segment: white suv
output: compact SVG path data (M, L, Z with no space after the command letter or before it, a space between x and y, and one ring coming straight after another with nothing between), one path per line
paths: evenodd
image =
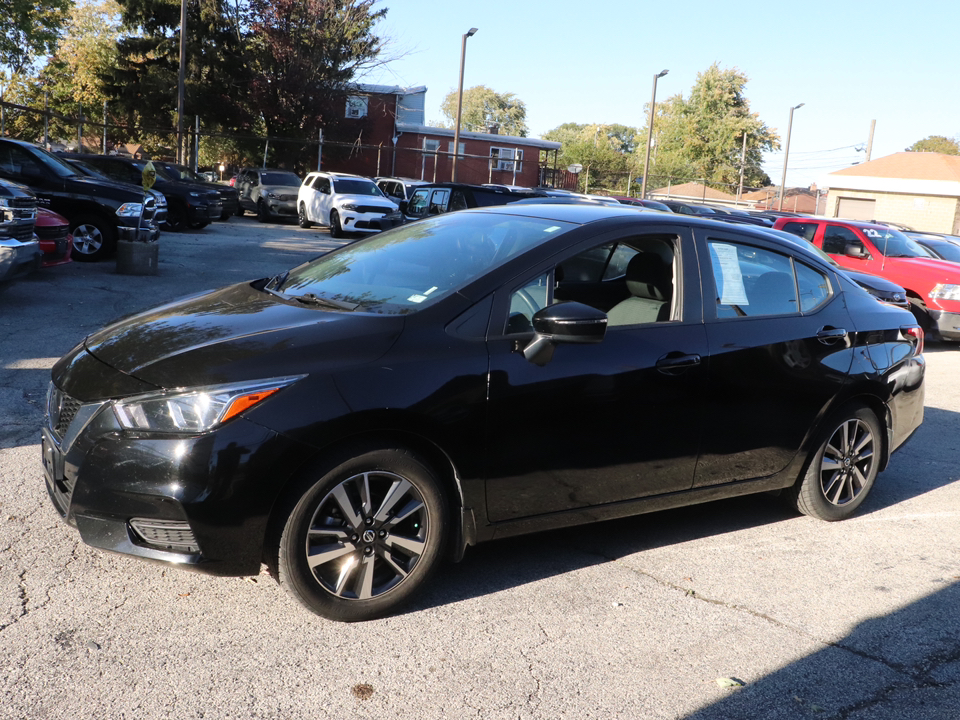
M387 198L372 180L361 176L331 172L312 172L307 176L299 190L297 204L300 227L307 228L315 223L329 227L331 237L339 237L348 232L377 232L394 224L381 222L386 215L396 215L398 208L397 204Z

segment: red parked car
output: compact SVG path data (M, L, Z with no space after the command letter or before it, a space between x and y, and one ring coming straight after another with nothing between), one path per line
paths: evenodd
M43 268L72 262L73 236L70 232L69 221L61 215L44 208L38 208L37 212L35 230L43 256L42 264Z
M960 341L960 265L934 258L915 241L896 229L880 224L846 220L806 217L785 217L775 221L774 228L792 233L806 239L834 258L841 267L883 277L903 287L906 291L914 315L928 337L941 340Z

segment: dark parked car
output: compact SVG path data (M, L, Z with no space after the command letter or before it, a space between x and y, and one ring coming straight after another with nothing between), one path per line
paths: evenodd
M179 232L190 228L199 229L220 218L222 213L222 203L218 192L203 185L178 181L170 177L163 168L161 163L153 163L157 178L152 189L163 194L167 203L167 212L165 227L174 232ZM114 181L142 186L143 173L147 163L152 161L101 155L61 153L62 157L69 159L78 159L92 166Z
M24 276L41 267L42 253L34 234L37 209L37 200L27 188L12 182L0 180L0 288L4 287L5 283Z
M670 207L659 201L654 200L637 198L625 196L613 196L616 200L622 204L635 206L639 206L664 212L673 212Z
M0 137L0 176L26 185L37 196L38 204L68 218L74 238L73 258L79 260L100 260L115 251L119 228L141 229L153 239L160 234L155 222L156 204L153 198L128 184L94 178L83 174L60 157L29 143Z
M139 192L149 195L154 201L156 209L153 220L157 225L164 225L167 217L167 200L162 193L152 188L144 191L142 185L142 178L136 182L124 182L123 184L137 187ZM66 162L78 170L81 174L112 183L117 182L89 163L77 157L65 157Z
M211 181L186 166L162 161L154 161L155 166L159 165L163 170L166 176L175 181L198 185L219 194L222 206L221 214L219 219L225 221L237 213L239 207L238 194L237 190L232 186Z
M445 557L459 559L468 546L493 539L751 493L777 491L802 512L828 521L847 518L861 505L890 456L922 422L924 399L922 335L910 312L877 302L805 247L751 228L616 206L555 204L498 207L449 213L359 240L277 276L197 295L123 320L88 337L53 367L41 447L47 487L55 507L91 546L217 574L257 574L264 560L296 599L318 614L341 620L361 620L390 612L420 588Z
M937 258L953 262L960 262L960 245L940 237L913 232L906 234L913 239L933 256Z
M408 203L399 207L408 221L415 221L433 215L473 208L504 205L518 200L544 196L540 191L518 192L498 187L457 183L439 183L419 186L414 191Z

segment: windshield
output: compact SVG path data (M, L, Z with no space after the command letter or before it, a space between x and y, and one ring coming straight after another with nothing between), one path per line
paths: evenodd
M161 180L172 180L176 178L176 176L171 176L169 172L165 170L165 166L159 163L152 163L156 174L157 178ZM133 166L142 173L148 161L137 161L132 163Z
M459 290L475 279L504 263L509 259L574 227L571 223L512 215L472 213L451 213L404 226L348 245L291 271L276 291L285 296L311 300L312 304L335 304L369 312L398 315L411 313Z
M178 180L189 180L201 182L205 180L195 173L189 168L172 164L163 164L162 167L165 173L172 178Z
M292 172L264 172L260 174L261 185L292 186L300 186L301 182L300 178Z
M62 178L75 176L83 174L77 172L77 169L61 158L40 148L32 147L29 149L34 154L34 158L57 176Z
M379 197L385 197L381 190L372 182L360 179L354 179L333 179L334 192L340 194L346 194L365 195Z
M862 232L874 245L879 253L888 257L930 257L929 253L915 241L893 228L869 228L862 228Z

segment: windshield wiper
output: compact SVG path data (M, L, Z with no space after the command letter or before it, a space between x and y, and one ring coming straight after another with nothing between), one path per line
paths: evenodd
M351 311L359 307L359 304L353 303L321 297L319 297L312 293L307 293L297 296L287 296L304 304L313 305L325 306L341 310Z
M290 270L286 270L274 276L266 283L264 287L268 289L275 288L279 288L286 280L289 275Z

